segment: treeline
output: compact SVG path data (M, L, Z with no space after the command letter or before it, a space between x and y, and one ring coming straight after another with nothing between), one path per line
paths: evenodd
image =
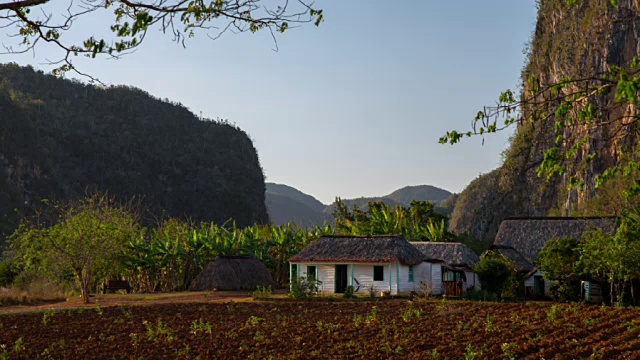
M257 225L241 228L231 221L221 225L170 218L159 222L155 227L144 227L141 222L141 205L133 201L121 203L106 195L91 195L79 201L48 205L46 212L23 220L18 230L9 238L0 267L0 286L19 286L44 278L60 283L76 283L84 299L88 301L90 292L105 279L125 277L129 280L134 290L140 292L168 292L186 290L208 261L220 255L252 254L267 266L276 282L282 286L289 283L288 260L311 242L323 235L333 234L356 235L381 234L402 234L410 241L452 241L452 235L446 232L446 218L434 212L431 204L424 202L413 202L410 208L390 208L381 203L370 203L368 211L348 210L339 201L335 225L303 229L290 225Z

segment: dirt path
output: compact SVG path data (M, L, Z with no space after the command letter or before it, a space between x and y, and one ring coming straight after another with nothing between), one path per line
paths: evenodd
M141 294L111 294L91 296L91 304L83 304L79 297L70 298L65 301L33 305L25 305L0 307L0 314L9 313L41 311L75 308L96 308L98 303L102 307L108 307L122 305L132 306L137 305L147 305L181 303L203 303L237 301L245 301L251 299L250 293L246 291L215 291L213 292L189 292L167 293ZM286 293L286 290L278 290L273 293Z

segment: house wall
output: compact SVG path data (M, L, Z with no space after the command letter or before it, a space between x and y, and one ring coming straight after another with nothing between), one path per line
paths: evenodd
M543 272L537 270L534 274L525 279L524 284L526 290L526 287L534 287L534 276L543 276ZM544 280L544 288L545 297L550 297L550 288L553 283L554 282L549 280L545 279Z
M421 281L432 286L432 294L438 295L442 292L441 264L424 262L414 266L414 281L409 283L409 266L395 262L391 264L391 293L397 295L399 291L401 294L419 290ZM354 288L358 289L357 294L368 294L369 287L373 286L377 295L384 291L389 291L390 287L390 280L389 263L358 263L353 265L353 277L358 283L354 282ZM323 293L330 294L335 293L335 267L336 263L299 263L292 266L300 266L300 272L299 276L307 278L307 272L308 266L317 266L318 270L318 279L321 283L319 291ZM383 266L383 281L373 281L373 266ZM351 277L351 264L346 264L348 267L348 282L350 285ZM400 281L398 286L398 277ZM400 272L398 276L398 268Z
M471 288L473 288L476 290L481 290L481 287L478 275L474 272L470 271L465 271L465 274L467 281L465 284L465 290L467 290Z

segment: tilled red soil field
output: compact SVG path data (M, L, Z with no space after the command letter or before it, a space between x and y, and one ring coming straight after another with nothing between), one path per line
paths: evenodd
M427 358L460 359L468 358L483 359L509 358L528 359L622 358L640 359L640 310L607 308L582 305L522 304L493 304L470 302L433 302L412 303L404 301L367 302L359 301L337 301L333 302L266 302L174 304L143 306L119 306L104 308L0 315L0 358L19 359L123 359L175 359L230 359L234 358L275 359L328 359L333 358L402 359Z

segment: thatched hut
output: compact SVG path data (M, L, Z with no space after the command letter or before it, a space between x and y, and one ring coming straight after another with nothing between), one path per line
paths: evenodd
M392 294L407 293L419 289L422 282L431 283L434 276L441 276L434 269L434 264L439 265L440 261L427 259L424 255L400 235L372 235L370 236L323 236L303 249L299 254L289 259L292 279L302 277L316 281L320 291L328 293L344 293L348 286L352 286L356 292L364 292L370 289L378 291L387 291Z
M434 259L439 259L443 261L442 270L442 286L446 295L451 296L461 296L463 292L470 288L480 289L480 283L478 278L473 269L476 264L480 261L479 257L472 250L462 243L432 242L412 242L410 243L423 253L426 257Z
M255 290L258 285L276 287L269 270L259 260L252 256L248 255L237 255L235 256L218 256L215 260L208 263L205 268L192 282L189 289L192 291L217 290Z
M488 251L498 253L515 266L517 270L524 273L525 296L537 298L545 297L549 290L550 284L544 281L542 272L538 271L534 265L543 247L552 239L566 237L581 240L586 232L602 229L606 233L616 232L619 224L619 218L615 217L533 217L527 218L518 217L505 219L501 224L494 243Z

